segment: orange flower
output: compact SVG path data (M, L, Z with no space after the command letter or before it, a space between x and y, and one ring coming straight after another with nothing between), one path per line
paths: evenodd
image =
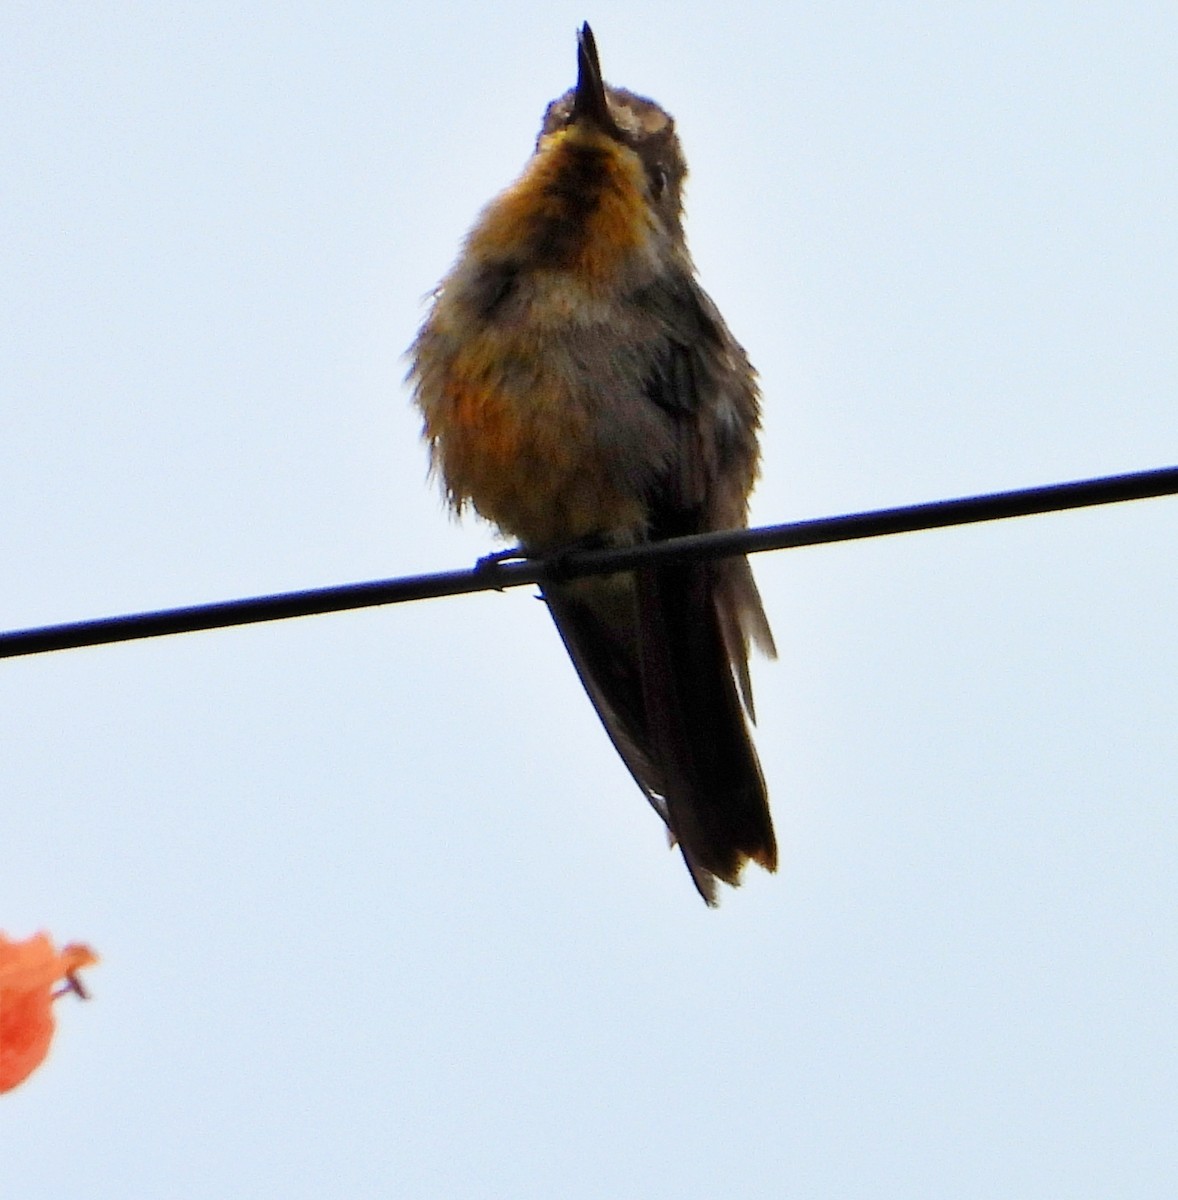
M51 1001L71 990L86 999L86 993L76 975L76 971L99 961L88 945L68 944L58 953L47 935L37 934L24 941L11 941L0 932L0 1092L8 1091L23 1081L45 1059L55 1027ZM59 980L65 980L64 987L53 989Z

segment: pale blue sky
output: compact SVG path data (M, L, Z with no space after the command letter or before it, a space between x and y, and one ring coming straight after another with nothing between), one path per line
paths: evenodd
M103 954L90 1005L62 1004L60 1040L43 1071L0 1102L0 1191L22 1200L265 1197L1053 1197L1169 1195L1178 1185L1178 776L1174 746L1178 707L1178 500L760 557L754 562L782 659L754 665L763 756L784 861L707 912L601 730L541 605L520 591L0 663L0 929L88 940ZM676 115L691 167L687 231L702 277L763 376L765 469L753 516L764 523L1178 462L1178 17L1172 5L788 4L767 4L109 6L7 5L0 25L0 629L470 564L495 544L488 528L450 523L426 474L401 356L473 216L525 160L546 102L574 82L576 25L592 21L608 80L655 97Z

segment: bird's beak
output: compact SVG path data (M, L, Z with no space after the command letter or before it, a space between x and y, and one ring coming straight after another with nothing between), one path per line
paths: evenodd
M572 121L590 121L605 132L613 134L617 132L617 127L610 113L593 33L587 21L578 32L578 78L573 100Z

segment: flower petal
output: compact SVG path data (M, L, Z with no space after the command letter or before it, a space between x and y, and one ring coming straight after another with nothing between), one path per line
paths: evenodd
M98 961L93 951L83 944L69 944L58 953L47 934L39 933L23 941L12 941L0 933L0 1092L8 1091L23 1081L44 1060L50 1045L55 1025L52 1009L52 1000L67 990L85 994L76 976L77 971ZM66 979L66 987L55 991L53 986Z

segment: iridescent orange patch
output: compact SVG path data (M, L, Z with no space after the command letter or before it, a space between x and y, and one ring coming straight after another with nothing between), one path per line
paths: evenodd
M0 1092L11 1090L26 1079L47 1056L55 1026L52 1005L55 999L69 991L87 999L87 994L77 975L78 971L97 962L97 955L85 944L70 944L57 952L47 934L37 934L23 941L12 941L0 932Z

